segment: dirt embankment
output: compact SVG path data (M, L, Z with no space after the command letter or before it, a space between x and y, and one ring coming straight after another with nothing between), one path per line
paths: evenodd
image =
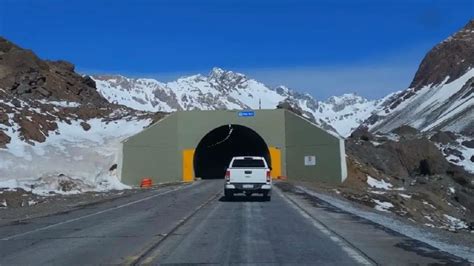
M448 161L439 142L452 143L462 143L455 134L443 132L435 134L425 135L408 128L401 128L387 135L374 135L362 130L354 133L346 142L348 177L344 183L336 186L325 183L315 182L305 184L383 212L390 212L413 222L430 227L453 231L468 232L474 229L474 175L464 170L461 166L455 165L453 161Z

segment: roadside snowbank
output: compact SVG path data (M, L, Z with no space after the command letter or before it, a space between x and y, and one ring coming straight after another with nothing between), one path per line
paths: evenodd
M19 188L37 195L46 196L57 194L68 195L92 191L99 192L99 191L118 190L129 189L132 188L119 182L119 180L114 176L110 175L106 175L96 178L95 182L87 182L90 180L85 180L78 178L74 178L61 174L57 175L49 175L33 179L12 179L0 181L0 190L5 189L8 191L17 191Z
M123 119L108 121L96 118L85 121L58 122L58 129L50 134L44 143L35 142L33 146L21 140L17 126L6 128L6 132L11 138L11 142L7 145L7 149L0 149L0 187L14 188L19 187L34 193L43 194L52 191L59 193L77 193L87 191L99 191L113 189L123 189L129 187L120 183L114 172L109 171L116 162L120 147L120 142L124 139L139 132L151 123L151 119ZM59 184L66 178L75 185L75 189L67 192L57 188ZM81 126L81 122L85 122L90 125L90 129L86 130Z

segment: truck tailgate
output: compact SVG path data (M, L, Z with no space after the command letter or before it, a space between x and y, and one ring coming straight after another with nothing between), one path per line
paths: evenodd
M265 183L266 181L267 169L261 168L251 168L243 169L235 168L231 168L230 171L230 183Z

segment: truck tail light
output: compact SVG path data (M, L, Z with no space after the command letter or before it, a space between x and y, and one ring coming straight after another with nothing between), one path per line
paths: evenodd
M266 174L266 181L269 182L271 181L270 171L267 171Z
M230 180L230 172L231 171L227 170L225 175L225 179L228 183Z

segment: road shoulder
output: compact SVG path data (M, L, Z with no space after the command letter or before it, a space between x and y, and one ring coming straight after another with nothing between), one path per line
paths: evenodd
M26 202L30 202L30 204L20 204L12 205L8 208L0 209L0 226L25 223L32 219L47 217L70 212L84 208L90 207L101 204L130 197L139 197L147 195L166 188L172 188L187 185L183 183L165 183L146 189L135 188L123 190L115 190L103 192L87 192L78 194L66 195L56 194L49 196L44 196L36 195L19 190L13 191L4 191L0 195L4 198L10 198L21 203Z
M276 187L282 191L286 197L299 207L303 209L313 218L322 224L334 233L351 244L378 264L430 264L434 263L453 264L469 264L467 261L461 258L440 250L423 242L416 240L369 220L343 210L321 199L306 189L297 187L287 182L277 182Z

